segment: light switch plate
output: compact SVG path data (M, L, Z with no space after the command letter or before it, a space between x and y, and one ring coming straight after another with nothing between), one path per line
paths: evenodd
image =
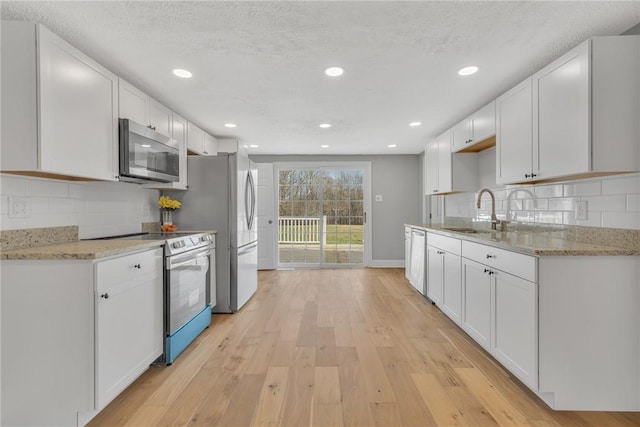
M381 195L376 195L375 198L376 202L382 202L383 200L383 196Z
M589 202L585 201L579 201L575 202L575 219L578 220L587 220L588 218L588 214L587 210L588 208L587 203Z

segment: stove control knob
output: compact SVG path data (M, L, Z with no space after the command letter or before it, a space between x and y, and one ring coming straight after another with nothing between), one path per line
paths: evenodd
M205 236L201 236L201 242L206 242L210 240L210 237L207 235L203 235Z
M181 246L180 242L173 242L172 245L173 248L176 249L180 248Z

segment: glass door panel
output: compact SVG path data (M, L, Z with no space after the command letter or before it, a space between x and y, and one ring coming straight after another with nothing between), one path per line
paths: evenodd
M279 264L293 266L360 265L364 264L364 169L342 168L291 169L279 170Z

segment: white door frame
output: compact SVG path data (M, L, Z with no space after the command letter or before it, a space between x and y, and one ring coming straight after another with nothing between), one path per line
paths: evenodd
M278 201L279 203L279 188L278 177L281 169L294 169L347 168L364 169L363 186L363 200L365 216L364 229L363 267L370 267L372 264L372 200L371 193L372 189L371 172L371 161L310 161L308 162L274 162L274 211L279 217ZM317 268L319 264L307 264L301 263L294 266L297 268ZM345 264L331 264L331 268L347 267L358 267L361 265ZM278 254L278 239L276 235L274 238L275 253ZM280 267L279 257L276 254L276 264ZM292 267L288 263L285 267Z

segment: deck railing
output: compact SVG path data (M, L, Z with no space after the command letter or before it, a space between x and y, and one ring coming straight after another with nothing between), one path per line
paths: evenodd
M326 231L324 234L322 230L326 230L326 215L321 218L315 217L278 217L279 243L321 243L326 244Z

